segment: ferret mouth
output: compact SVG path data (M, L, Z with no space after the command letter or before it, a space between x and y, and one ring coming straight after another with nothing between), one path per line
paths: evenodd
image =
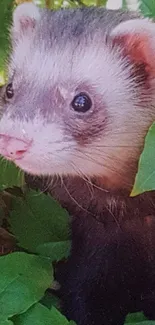
M38 167L39 163L33 162L33 160L29 160L29 162L26 158L27 154L23 151L18 152L16 157L11 156L11 154L8 154L5 149L0 148L0 154L2 159L4 158L6 161L14 163L16 166L25 172L29 173L35 175L33 174L38 174Z
M38 163L30 161L32 162L30 163L25 161L24 157L20 159L16 159L13 161L15 165L23 171L29 174L34 175L39 175L41 174L40 167Z

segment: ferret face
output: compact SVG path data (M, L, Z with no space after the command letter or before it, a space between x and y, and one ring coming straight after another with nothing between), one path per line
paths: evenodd
M75 28L80 25L79 17L84 20L89 14L89 9L86 10L85 16L77 10L72 17L69 11L54 13L39 10L31 4L24 4L17 8L14 15L13 38L13 50L10 62L8 83L1 91L0 101L1 105L0 138L0 154L13 161L22 169L31 174L38 175L74 175L82 177L97 177L105 179L105 182L119 186L123 181L129 184L128 176L139 156L147 130L155 118L154 77L149 75L148 68L148 62L135 62L134 56L124 52L124 46L120 45L120 35L124 37L124 29L119 30L119 26L114 28L114 32L102 33L104 26L98 27L98 22L94 34L86 23L80 31ZM66 29L62 29L57 32L57 26L64 22L66 16L68 23ZM140 23L147 29L147 24L152 29L152 23L147 21ZM94 13L92 10L92 22L95 23ZM107 13L103 12L102 25ZM119 43L116 39L119 34Z

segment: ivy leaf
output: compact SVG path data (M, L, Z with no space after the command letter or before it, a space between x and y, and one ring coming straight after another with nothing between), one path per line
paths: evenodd
M15 186L20 187L22 187L24 183L24 176L23 172L18 169L13 163L9 161L9 162L5 160L1 157L0 158L0 190L3 190L7 188Z
M47 242L54 242L65 241L69 239L69 217L67 211L61 208L61 206L52 198L48 195L32 190L31 190L22 198L14 197L12 204L12 210L10 220L11 228L18 241L20 246L32 252L36 252L36 249L38 246Z
M135 182L134 186L130 195L135 196L147 191L155 190L155 124L154 122L152 126L151 126L145 139L145 142L144 149L140 157L137 175L136 174Z
M59 261L63 259L63 258L67 258L69 256L71 245L71 241L67 240L69 241L65 241L55 242L45 243L41 245L38 246L36 250L37 253L43 256L49 257L51 260L52 261Z
M153 0L140 0L139 3L139 8L142 14L147 17L151 18L155 17L155 1Z
M42 258L38 256L28 254L21 252L17 252L4 256L0 257L0 317L5 320L13 316L24 312L35 303L39 301L44 294L45 290L51 286L52 280L52 269L51 264L48 259Z
M74 322L70 321L70 322L54 307L50 310L41 304L37 303L28 310L27 312L16 317L14 317L14 324L17 325L33 325L31 324L40 325L76 325Z

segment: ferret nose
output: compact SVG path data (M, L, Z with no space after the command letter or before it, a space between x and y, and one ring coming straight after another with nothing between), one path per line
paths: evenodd
M31 145L31 141L27 141L12 137L5 135L0 134L0 154L1 154L7 158L14 160L21 159L30 147Z

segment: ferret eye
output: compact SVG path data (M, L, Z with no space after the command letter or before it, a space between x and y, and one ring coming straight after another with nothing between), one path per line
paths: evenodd
M72 108L76 111L82 113L80 112L84 113L88 111L92 106L92 102L90 98L87 94L83 93L79 93L81 94L76 95L73 100L71 104Z
M10 99L14 96L14 92L12 83L11 83L7 85L6 90L6 96L9 100Z

